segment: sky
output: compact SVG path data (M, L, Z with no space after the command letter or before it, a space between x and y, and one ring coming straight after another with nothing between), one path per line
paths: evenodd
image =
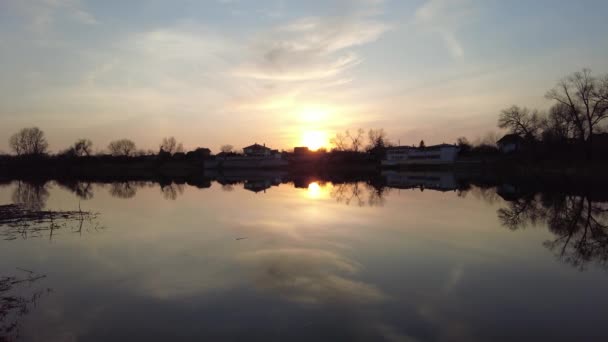
M393 143L416 144L423 138L427 144L452 143L461 135L473 140L495 131L499 111L514 104L544 109L551 105L543 96L560 78L588 66L596 74L608 73L607 1L391 0L205 0L128 0L0 0L0 151L8 152L8 137L23 127L37 126L45 132L52 151L58 152L84 136L92 140L97 151L102 151L113 139L130 138L141 148L157 150L162 137L175 136L189 150L203 145L216 153L224 143L240 148L255 142L283 150L302 145L328 145L329 137L344 130L383 128Z

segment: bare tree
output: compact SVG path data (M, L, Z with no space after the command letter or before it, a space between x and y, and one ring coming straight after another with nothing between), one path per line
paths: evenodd
M350 150L354 152L358 152L360 150L363 145L364 130L360 127L355 133L351 134L349 130L346 131L346 136L351 142Z
M551 90L546 94L546 98L553 100L563 105L568 109L567 113L576 129L578 138L584 143L586 143L588 157L591 158L591 152L593 135L597 130L600 124L608 115L608 74L598 78L591 75L591 69L583 69L582 71L573 73L562 80Z
M330 139L330 143L333 145L336 150L341 151L346 151L348 148L348 144L345 135L341 133L337 133L334 137Z
M370 150L387 147L389 144L386 132L382 128L380 129L370 129L368 132L368 149Z
M71 148L75 156L90 156L92 153L92 148L93 144L91 140L87 139L78 139Z
M536 138L542 126L543 121L537 110L530 111L528 108L515 106L502 110L499 116L498 123L498 127L509 130L512 133L527 138Z
M220 147L220 151L224 153L232 153L234 150L234 146L229 144L225 144Z
M37 127L30 128L24 128L9 138L9 145L14 152L18 155L38 155L46 153L49 144L44 136L44 132Z
M136 146L134 142L128 139L122 139L111 142L108 146L108 149L113 156L129 156L133 155L136 151Z
M173 136L169 137L164 137L160 145L160 150L166 152L173 154L179 152L184 152L184 149L182 143L178 143L175 138Z
M457 139L456 144L457 144L459 148L461 153L465 153L470 151L472 146L471 144L466 137L462 136L458 138Z
M551 107L548 116L544 123L543 131L542 135L545 142L550 142L563 141L569 138L575 137L577 133L575 124L569 114L569 107L561 103L557 103Z

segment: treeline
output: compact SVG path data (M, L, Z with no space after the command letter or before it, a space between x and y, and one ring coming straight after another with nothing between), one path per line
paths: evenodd
M519 146L516 152L522 154L533 155L537 157L570 158L583 155L586 159L598 159L600 155L594 152L608 150L608 128L605 124L605 120L608 115L608 74L593 76L589 69L583 69L564 78L545 94L545 98L551 100L552 104L549 110L545 112L515 105L501 111L498 120L498 127L507 130L510 142ZM498 147L490 139L486 139L476 146L472 146L465 137L460 137L457 142L463 152L488 151L498 151Z
M164 137L160 143L158 152L151 150L146 150L138 149L135 143L129 139L121 139L115 140L109 143L105 150L98 152L93 152L93 141L83 138L77 140L74 144L52 156L59 158L100 157L140 157L149 156L172 157L182 157L195 155L206 156L210 155L210 150L206 148L198 148L192 151L186 153L182 143L178 142L174 137ZM51 155L48 149L49 144L45 136L44 132L37 127L24 128L10 137L9 142L9 147L16 156L20 158L34 158L47 157Z

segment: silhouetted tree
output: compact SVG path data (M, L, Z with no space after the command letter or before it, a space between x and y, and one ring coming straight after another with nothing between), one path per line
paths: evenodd
M48 146L48 142L47 142L43 131L36 127L26 128L22 129L17 133L10 137L9 142L10 148L18 155L38 155L46 153Z
M334 146L334 150L341 151L346 151L359 152L362 148L364 144L364 135L365 133L363 129L359 128L355 133L351 133L350 130L347 130L343 133L337 133L334 137L330 139L330 143Z
M458 146L461 154L462 153L466 153L470 151L472 146L471 145L466 137L458 137L456 143Z
M108 145L108 149L113 156L129 156L133 155L136 151L136 146L134 142L130 140L126 139L121 139L112 142Z
M557 103L551 107L547 119L545 120L543 129L542 136L544 142L553 142L562 141L576 136L576 127L569 114L569 107L561 103Z
M502 110L499 116L498 123L498 127L509 130L510 133L515 134L527 139L537 138L543 123L543 120L537 110L530 111L528 108L522 108L515 106Z
M363 145L364 130L360 127L356 132L351 134L349 130L346 131L346 137L351 140L351 145L350 149L354 152L358 152L361 148Z
M160 150L171 154L184 152L184 149L182 143L178 143L174 137L164 137L160 145Z
M421 140L419 144L419 148L425 148L426 146L424 140Z
M92 148L93 144L91 140L87 139L78 139L71 148L72 151L75 156L90 156L92 153Z
M546 95L547 98L555 101L563 105L563 110L567 110L566 112L577 131L577 135L581 142L586 144L587 156L591 159L593 134L597 132L598 127L603 120L608 116L608 75L604 75L599 78L592 76L590 69L583 69L582 71L573 73L562 80L551 90Z
M334 146L335 150L341 151L345 151L348 149L348 145L347 140L345 135L339 132L338 131L334 137L330 139L330 143Z
M389 144L386 132L382 129L370 129L368 132L368 150L382 149L386 148Z
M232 153L234 149L234 146L229 144L225 144L220 147L220 151L224 153Z

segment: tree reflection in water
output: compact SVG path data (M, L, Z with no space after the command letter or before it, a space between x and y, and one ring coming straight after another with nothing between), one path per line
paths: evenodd
M112 197L120 198L125 199L133 198L136 194L137 190L137 184L134 182L115 182L110 185L110 193Z
M40 237L45 232L49 232L49 239L53 239L54 232L68 228L72 231L80 233L91 228L97 230L100 228L96 220L97 214L81 210L80 204L78 210L70 211L63 211L43 210L50 195L49 194L47 183L34 183L19 181L12 195L13 204L4 205L0 205L0 237L6 240L13 240L19 237L25 238ZM90 191L90 184L84 188L83 197ZM73 188L83 190L81 186L73 185Z
M510 202L507 208L498 209L498 218L504 226L512 230L522 229L526 227L547 224L548 228L556 237L552 240L545 241L543 245L553 252L558 259L583 271L591 263L596 264L608 271L608 202L594 202L589 196L558 195L548 196L529 195Z
M50 195L48 189L47 183L43 182L39 183L35 182L30 182L18 181L15 189L12 195L12 199L13 203L20 205L29 210L36 211L42 210L46 205L46 203Z
M368 206L372 207L379 206L383 206L385 203L387 194L391 191L391 188L385 186L368 183L358 182L351 183L338 183L334 184L329 196L333 198L339 203L343 203L347 205L355 204L360 207Z
M167 184L161 185L161 191L163 195L163 198L167 200L176 200L178 196L183 194L184 192L184 184L169 183L171 184Z
M60 187L65 189L75 194L79 198L83 200L88 200L94 198L93 184L90 182L73 181L58 181L57 183Z

